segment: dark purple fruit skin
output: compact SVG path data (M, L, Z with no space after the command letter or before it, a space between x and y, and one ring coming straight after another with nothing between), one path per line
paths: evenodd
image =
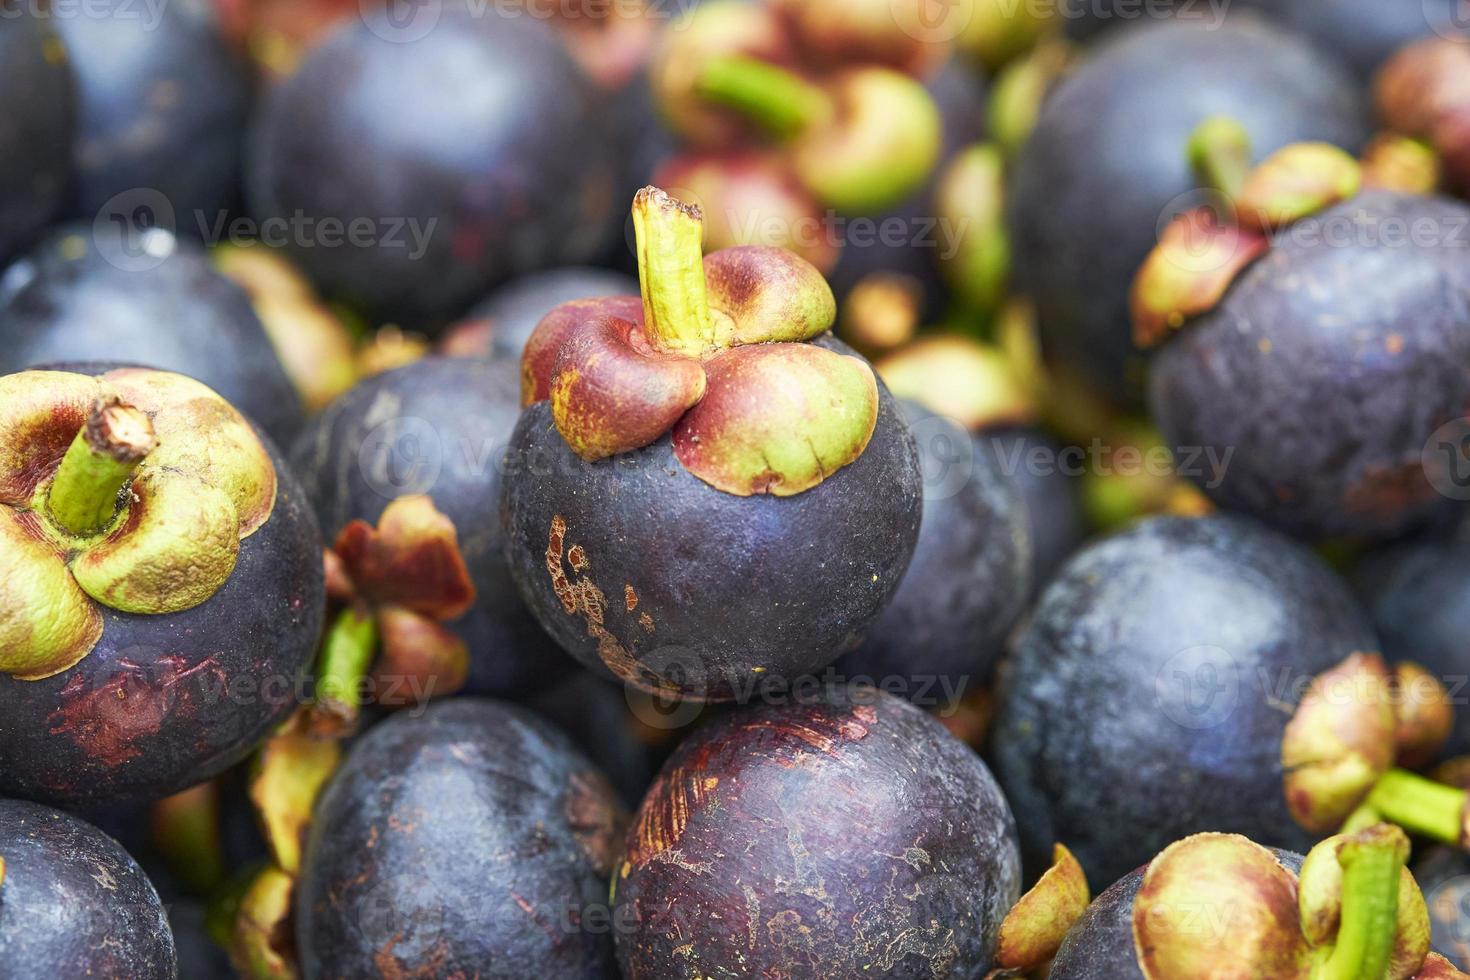
M0 262L6 262L30 245L61 207L69 175L76 113L73 79L57 37L45 20L31 13L31 4L5 10L5 30L0 33L0 63L6 67L6 105L0 116L0 186L7 190L0 198Z
M171 251L157 266L123 268L111 261L120 254L137 257L140 240L110 224L94 227L73 225L49 235L29 256L11 266L0 283L0 373L11 373L44 363L85 360L113 360L179 372L204 382L247 415L283 446L296 436L305 418L301 403L244 291L214 271L201 247L159 231L150 232L148 240Z
M297 705L321 632L325 606L321 535L302 488L268 439L263 438L278 475L277 501L268 522L241 542L236 567L228 582L206 602L188 611L158 616L134 615L100 606L105 630L97 646L76 667L41 681L19 681L0 673L0 793L77 809L104 808L161 798L217 775L244 758ZM102 365L68 367L90 373L106 370Z
M0 889L0 968L6 978L47 978L95 977L110 980L174 980L177 974L176 953L165 910L156 891L136 862L113 840L81 819L34 803L0 799L0 856L5 860L5 876Z
M506 695L523 694L547 686L575 670L536 623L516 592L506 562L499 510L504 456L519 415L519 368L516 362L434 356L362 381L312 420L292 451L292 461L330 544L351 520L364 520L375 526L384 509L398 496L425 493L456 526L459 547L477 592L476 605L464 616L446 625L466 641L471 655L470 693Z
M511 358L518 362L528 339L542 318L557 306L573 300L622 295L636 295L640 292L638 280L622 273L592 267L569 267L530 274L503 286L471 310L468 319L488 321L493 324L489 354L494 357Z
M528 699L524 704L568 736L575 744L608 778L623 802L631 807L641 800L657 768L652 749L639 740L627 697L622 687L578 668L557 685Z
M716 490L683 468L667 435L643 449L589 464L575 455L555 428L547 401L526 408L511 439L501 507L511 574L534 615L560 645L594 672L644 686L646 682L609 669L581 611L568 613L553 587L547 556L556 518L565 523L565 549L579 547L591 563L581 581L593 580L608 600L603 627L632 659L710 700L742 699L749 683L788 681L824 668L857 643L897 589L915 548L922 507L922 483L915 443L895 401L880 381L880 412L872 440L860 458L808 491L784 498L761 494L743 498ZM637 598L635 610L625 608L629 587ZM850 352L840 341L821 340L832 349Z
M902 405L918 446L924 480L923 514L914 556L895 596L866 633L861 647L838 661L836 671L845 678L867 678L879 686L901 680L903 686L883 688L928 707L942 707L986 685L1003 653L1006 638L1025 609L1030 592L1031 554L1025 506L1000 460L988 447L951 421L910 403Z
M1313 840L1287 812L1280 755L1284 727L1310 679L1357 651L1375 651L1378 644L1349 591L1313 553L1244 518L1163 518L1144 520L1077 553L1045 590L1011 660L991 741L996 773L1016 813L1029 866L1046 867L1055 840L1071 848L1094 885L1107 884L1181 837L1204 831L1238 832L1264 844L1305 850Z
M223 37L210 5L196 0L143 9L130 0L105 0L83 16L55 16L50 20L65 44L77 85L78 119L70 216L90 223L110 204L126 216L138 205L156 201L159 193L173 208L173 226L181 236L204 237L223 219L238 195L241 153L252 94L247 68Z
M1138 963L1132 930L1133 905L1147 869L1146 865L1130 872L1115 882L1094 899L1082 917L1069 932L1051 965L1047 980L1145 980ZM1271 848L1279 864L1295 874L1299 872L1304 857L1294 852Z
M526 710L498 702L462 699L438 703L420 716L399 713L371 730L356 744L317 805L298 886L296 930L303 974L308 979L418 976L614 978L612 939L605 916L608 876L616 856L623 815L606 781L562 734ZM594 908L605 913L600 921L580 918Z
M677 976L882 977L981 976L991 964L1001 920L1019 895L1020 871L1013 816L983 763L934 719L908 703L871 689L857 688L731 714L700 729L674 752L629 830L627 857L614 876L618 959L626 980L659 980Z
M1449 959L1462 971L1470 966L1470 862L1463 853L1446 847L1435 847L1413 865L1413 874L1423 893L1429 911L1432 948Z
M451 4L433 5L426 15L442 14L431 31L411 43L400 43L396 14L375 9L345 25L309 54L298 71L272 92L252 139L246 182L253 209L262 219L302 214L314 220L367 220L380 229L374 244L292 248L293 258L326 293L356 305L373 317L419 330L437 330L498 283L539 268L575 263L591 256L599 246L613 205L611 163L594 92L548 25L533 16L500 16ZM418 257L411 235L394 236L386 222L414 218L429 240Z
M1271 251L1237 278L1219 307L1186 325L1156 356L1150 378L1151 415L1170 445L1235 450L1218 487L1204 489L1223 508L1252 515L1296 535L1313 538L1341 536L1377 539L1393 537L1454 505L1426 479L1421 454L1437 427L1464 415L1470 399L1470 207L1445 199L1371 191L1293 227ZM1433 228L1433 241L1408 230Z
M1359 88L1340 65L1298 39L1264 24L1248 20L1214 28L1197 22L1151 23L1117 34L1053 91L1017 164L1008 214L1018 286L1036 302L1039 324L1047 350L1115 397L1138 398L1142 364L1132 344L1127 298L1131 283L1169 215L1201 200L1187 193L1199 186L1187 163L1185 146L1192 131L1204 118L1223 113L1245 126L1258 158L1294 140L1326 140L1354 152L1370 134Z
M1079 478L1062 467L1064 447L1045 431L1035 427L1016 427L987 431L976 436L977 441L990 447L1017 488L1026 514L1033 555L1031 585L1032 597L1038 594L1064 562L1080 547L1089 532L1080 497Z
M1387 548L1367 556L1354 571L1352 581L1390 662L1406 660L1417 663L1442 680L1455 705L1453 730L1440 755L1448 757L1470 753L1470 653L1465 640L1470 634L1470 542L1447 542L1440 540L1420 540Z

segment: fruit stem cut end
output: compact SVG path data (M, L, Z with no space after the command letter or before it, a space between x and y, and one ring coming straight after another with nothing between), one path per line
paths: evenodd
M116 513L119 494L157 443L151 421L146 413L113 397L103 397L94 404L86 423L74 439L64 456L47 496L48 508L53 521L69 534L80 537L95 533L105 526Z
M1238 197L1251 170L1251 148L1249 135L1237 120L1224 116L1212 116L1200 123L1191 134L1188 143L1188 157L1190 165L1197 178L1205 187L1218 191L1233 200Z
M824 91L789 71L761 60L745 56L726 56L711 59L703 66L695 83L695 93L700 99L739 113L779 140L793 139L834 115L831 100Z
M1467 800L1470 796L1466 791L1447 786L1402 769L1391 769L1385 773L1368 796L1365 805L1385 820L1413 832L1451 846L1464 847Z
M1387 976L1398 924L1398 895L1402 872L1409 853L1409 841L1400 829L1387 824L1379 824L1342 840L1337 857L1342 868L1341 919L1335 942L1314 965L1310 980L1353 980L1357 978Z
M703 257L703 216L698 206L679 201L658 188L649 186L636 193L632 207L646 334L652 346L665 353L698 356L709 352L715 345L715 325L709 305Z
M343 611L329 630L319 659L314 718L319 734L345 734L355 727L361 700L362 683L372 664L378 644L378 624L375 612L353 606Z

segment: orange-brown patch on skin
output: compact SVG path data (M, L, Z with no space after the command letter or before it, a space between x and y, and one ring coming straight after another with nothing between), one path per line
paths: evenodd
M477 594L459 549L454 524L436 509L431 499L423 494L397 498L383 512L376 530L362 520L354 520L341 531L334 549L356 588L358 596L376 605L398 605L440 621L454 620L471 609Z
M568 560L574 571L581 572L585 572L590 566L590 559L587 558L585 550L579 545L574 545L569 551L568 556Z
M718 779L712 782L696 767L692 770L676 769L657 778L639 809L628 834L626 860L639 868L666 851L676 848L688 826L691 815L708 801L712 792L718 787Z
M631 584L626 584L624 588L625 604L626 610L629 612L636 610L639 600L638 594Z
M837 313L835 296L819 270L804 258L782 248L750 245L723 249L703 258L710 305L719 318L729 320L730 343L739 344L806 341L822 335L834 325Z
M1002 968L1027 972L1038 968L1053 958L1067 933L1087 909L1091 897L1083 869L1064 845L1055 844L1052 865L1010 911L1001 924L995 962Z
M705 372L696 359L654 352L643 337L640 327L632 321L599 315L584 323L563 345L557 358L550 389L551 410L558 430L577 455L590 461L647 446L669 430L688 408L705 395Z
M1392 678L1396 722L1394 740L1397 752L1396 765L1417 769L1432 762L1451 733L1454 720L1454 708L1450 694L1437 677L1417 664L1405 661L1395 665Z
M617 805L615 792L602 774L594 770L574 772L567 788L565 811L568 823L581 848L599 875L606 878L619 855L620 844L626 829L628 818Z
M1390 695L1391 685L1389 671L1378 654L1355 653L1313 678L1283 734L1280 760L1285 772L1283 788L1290 813L1302 827L1319 834L1336 830L1365 797L1393 761L1396 720Z
M1190 836L1169 846L1150 863L1133 904L1132 929L1139 967L1149 980L1174 980L1186 977L1270 977L1282 980L1304 980L1311 964L1300 929L1296 880L1267 849L1239 835L1207 833Z
M640 614L639 625L648 633L653 633L655 630L655 623L651 616L647 612Z
M559 356L570 339L582 331L588 323L597 318L606 316L640 325L643 321L643 306L640 296L618 296L594 299L576 300L558 305L540 321L529 338L523 351L521 365L522 407L549 399Z
M380 639L380 653L372 669L378 705L391 708L407 707L431 698L447 696L459 691L469 678L470 654L467 646L461 638L435 621L404 607L390 605L378 609L377 620Z
M1135 277L1130 290L1130 311L1135 345L1145 348L1154 346L1189 319L1214 309L1240 273L1269 249L1269 241L1260 233L1221 222L1209 208L1199 208L1181 214L1167 225L1154 248Z
M55 472L72 441L87 422L91 407L104 390L95 378L68 372L46 371L26 371L0 379L0 504L27 506L41 483Z

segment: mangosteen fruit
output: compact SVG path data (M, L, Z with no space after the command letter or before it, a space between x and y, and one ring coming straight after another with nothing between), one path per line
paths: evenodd
M69 179L76 113L74 84L64 47L46 18L36 12L34 7L24 6L6 11L8 26L0 40L0 61L7 66L8 98L0 125L0 185L7 189L0 201L0 262L7 262L30 245L61 208Z
M1018 285L1036 304L1042 338L1050 354L1114 397L1139 399L1143 372L1127 330L1129 284L1157 239L1162 222L1185 205L1196 184L1184 151L1191 134L1206 117L1222 113L1238 119L1263 154L1296 140L1324 140L1356 151L1368 138L1368 116L1357 87L1343 66L1303 41L1266 23L1244 21L1215 26L1192 21L1143 24L1110 38L1051 93L1015 165L1008 221Z
M134 980L174 980L178 973L174 940L163 903L141 868L113 839L77 817L35 803L0 799L0 960L6 977L92 977Z
M1077 475L1063 463L1065 448L1046 430L1034 426L1005 428L982 434L978 438L989 445L1002 462L1018 491L1027 517L1028 537L1032 545L1031 596L1035 597L1062 565L1081 545L1087 536L1087 527L1080 500Z
M551 28L538 19L457 2L433 5L404 19L387 4L344 23L306 55L299 69L270 93L251 141L247 172L247 194L263 226L286 226L293 257L327 296L356 306L372 319L422 331L441 329L499 282L537 269L585 260L600 247L612 205L609 143L593 91Z
M716 700L738 699L750 684L780 683L825 667L860 637L893 595L912 555L922 506L916 447L898 409L867 363L824 335L836 316L832 291L814 268L790 252L752 245L701 255L701 211L648 187L634 199L643 295L564 304L541 322L521 362L523 413L511 441L502 508L511 573L531 610L560 645L593 669L650 692Z
M927 707L947 708L989 683L1010 632L1025 609L1030 594L1031 552L1024 504L1002 461L983 440L975 440L957 424L909 402L903 408L918 445L924 482L924 501L919 535L912 560L892 600L867 631L860 647L837 662L836 671L847 678L863 678Z
M0 621L0 792L80 808L159 798L211 777L243 758L292 707L320 635L324 603L321 539L305 496L278 454L230 404L206 386L180 375L143 368L78 365L0 377L0 547L6 573Z
M49 235L29 256L8 268L0 286L0 372L8 373L55 362L103 360L142 364L199 378L246 414L280 445L288 445L304 421L301 403L244 292L212 269L202 249L159 228L140 233L107 225L90 227L68 226Z
M572 667L531 616L511 580L499 516L505 454L520 414L520 376L517 361L433 356L364 380L312 420L292 451L292 462L329 542L337 542L352 525L381 525L389 508L414 498L426 498L453 539L451 560L467 572L471 603L442 622L466 645L470 660L468 689L477 693L523 694L551 684ZM421 584L427 576L423 567L402 572L389 569L382 577L407 588Z
M171 3L144 9L126 0L105 0L89 6L85 14L54 12L49 21L65 44L76 83L78 120L72 155L73 178L69 215L81 221L147 221L189 238L217 238L238 195L241 153L251 98L251 82L244 62L228 45L210 3Z
M626 818L605 779L559 732L526 710L494 701L463 699L436 704L418 717L400 714L377 726L357 741L317 805L296 895L296 937L303 977L432 975L437 976L605 978L613 974L613 951L607 909L607 886Z
M953 977L984 975L993 963L1002 919L1020 894L1020 870L1013 817L984 764L936 720L907 702L868 687L828 688L732 713L701 728L680 746L655 781L629 828L625 855L613 875L613 908L619 964L627 980L655 980L672 976Z
M1148 379L1151 414L1169 444L1185 452L1233 452L1227 467L1202 489L1216 503L1307 538L1389 539L1441 515L1456 502L1438 488L1446 460L1435 458L1430 447L1438 430L1461 419L1470 403L1470 272L1464 260L1470 240L1470 208L1449 199L1367 189L1305 218L1268 230L1269 246L1229 282L1219 300L1173 329L1155 356ZM1303 144L1268 158L1251 181L1269 181L1272 165L1307 167ZM1357 165L1344 155L1338 159L1346 181L1356 180ZM1147 265L1134 292L1136 301L1146 292ZM1170 245L1168 229L1150 264ZM1256 246L1229 246L1248 258ZM1134 305L1135 328L1146 324ZM1326 168L1332 151L1319 147Z
M457 356L485 356L509 358L518 362L527 341L538 323L557 306L573 300L635 293L638 287L636 280L622 273L591 267L568 267L529 274L502 286L473 308L460 323L453 327L440 339L439 351Z
M1016 813L1028 860L1040 865L1056 840L1072 849L1093 882L1111 882L1173 841L1204 830L1237 833L1299 850L1338 828L1366 800L1380 797L1384 806L1419 784L1396 768L1394 676L1378 657L1376 639L1347 587L1312 553L1256 523L1236 517L1150 517L1075 554L1046 588L1020 636L1002 682L998 715L990 742L996 773ZM1454 825L1464 807L1461 793L1433 811ZM1459 840L1459 824L1446 833Z

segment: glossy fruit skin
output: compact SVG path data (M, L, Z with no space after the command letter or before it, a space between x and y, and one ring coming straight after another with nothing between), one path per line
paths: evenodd
M520 413L518 362L432 356L361 382L312 419L290 456L329 544L351 520L364 520L375 526L384 509L398 496L425 493L455 525L459 547L477 592L475 607L447 626L465 640L472 658L468 692L500 695L523 694L548 685L575 669L543 632L520 599L511 580L504 552L505 538L498 519L504 455Z
M303 422L303 408L244 292L214 271L200 247L157 230L140 240L113 227L68 226L49 235L29 256L12 266L0 282L0 373L11 373L42 364L64 361L107 360L155 367L188 375L210 386L284 446L295 436ZM145 267L114 264L119 255L141 256L144 243L164 258Z
M1052 964L1048 980L1144 980L1144 975L1138 964L1132 929L1134 902L1147 870L1145 866L1131 871L1113 883L1094 899L1083 916L1067 935ZM1294 873L1300 872L1303 855L1269 847L1281 866Z
M19 978L97 977L112 980L175 980L176 953L165 910L153 886L134 860L112 839L81 819L34 803L0 799L0 853L6 864L0 912L0 962L5 976Z
M82 16L53 16L50 21L65 43L77 86L78 128L73 154L73 185L68 214L85 223L114 212L131 218L134 207L170 204L172 230L195 239L206 237L226 217L238 194L241 150L250 107L251 85L246 66L225 41L210 4L195 0L144 9L127 0L105 0ZM166 211L156 217L161 223L170 217Z
M903 403L904 412L919 448L925 493L919 535L913 559L893 599L867 631L859 649L839 660L835 668L843 678L865 677L881 687L886 679L901 679L904 687L887 689L927 707L944 707L951 693L955 701L987 684L1004 651L1005 640L1024 610L1030 593L1031 553L1025 505L998 456L951 421L910 403Z
M810 490L788 497L730 495L699 480L678 462L668 435L639 450L589 464L575 456L554 426L548 401L532 405L523 413L511 439L502 509L511 574L534 615L560 645L593 671L645 687L647 683L619 653L708 700L741 699L749 684L819 672L856 641L893 596L913 554L923 503L917 448L896 403L880 381L879 415L873 436L863 455ZM568 612L553 585L548 552L561 525L566 549L580 548L589 563L585 577L611 599L602 626L616 643L594 637L580 610ZM848 354L851 350L834 339L817 342ZM620 648L605 660L609 645Z
M489 342L483 353L499 358L509 358L518 362L527 341L541 319L562 303L589 298L639 294L639 284L636 278L618 272L592 267L568 267L529 274L505 284L472 309L465 319L490 323Z
M527 271L585 260L599 247L613 203L611 165L594 93L549 26L530 16L501 16L451 3L430 8L438 23L412 43L399 43L404 27L388 12L373 10L346 23L309 54L298 71L271 93L252 139L247 180L252 209L263 219L301 214L315 221L370 222L377 231L372 244L292 248L293 257L326 294L358 306L372 317L422 331L439 329L500 282ZM399 218L415 220L421 241L416 244L408 224L392 235Z
M1079 548L1088 534L1078 477L1065 466L1064 447L1046 431L1036 427L1016 426L987 431L976 435L977 441L990 447L1019 492L1026 515L1032 549L1031 593L1033 597L1041 591L1065 560Z
M69 176L75 119L75 88L62 46L46 19L27 12L35 8L24 7L7 12L5 32L0 33L0 64L5 64L7 92L5 110L0 116L0 187L7 189L0 199L0 262L6 262L28 247L57 213L62 204Z
M614 876L619 965L626 980L660 980L697 970L701 976L882 977L981 976L991 964L1001 919L1019 895L1020 875L1014 820L984 763L929 715L897 698L857 687L731 713L695 732L670 758L629 829L627 857Z
M1470 207L1445 199L1371 191L1294 226L1270 252L1239 276L1217 308L1187 324L1159 350L1150 375L1150 409L1169 445L1236 449L1218 488L1205 490L1221 507L1255 516L1301 537L1391 538L1453 506L1426 478L1421 454L1436 428L1461 416L1470 402L1470 267L1463 259L1470 236ZM1394 241L1395 229L1435 228L1433 241L1414 234ZM1355 236L1345 245L1334 236L1334 229Z
M1439 755L1446 758L1470 753L1470 711L1462 707L1470 693L1470 654L1463 640L1470 634L1470 542L1428 538L1391 546L1368 555L1353 572L1352 581L1390 661L1407 660L1423 666L1444 683L1456 706L1453 731Z
M995 771L1016 812L1028 861L1045 868L1054 840L1068 844L1096 886L1110 882L1180 838L1202 831L1232 832L1305 850L1313 840L1288 813L1280 760L1283 731L1309 679L1358 651L1376 651L1376 640L1346 586L1311 552L1245 518L1146 518L1076 553L1047 588L1017 642L991 741Z
M589 909L606 909L608 873L616 856L622 816L605 780L562 734L524 709L494 701L460 699L436 704L421 715L399 714L372 729L358 741L319 801L306 849L297 899L296 932L304 978L432 976L613 978L611 934L577 918Z
M1249 20L1212 28L1197 22L1152 23L1117 33L1056 88L1046 102L1033 135L1018 157L1008 212L1018 286L1036 302L1041 334L1049 351L1116 398L1138 398L1142 367L1131 341L1127 296L1134 276L1170 214L1201 201L1186 159L1186 141L1197 124L1210 115L1229 114L1245 126L1258 158L1294 140L1326 140L1354 152L1368 138L1368 113L1356 84L1339 64L1297 39L1267 25Z
M321 634L325 604L320 532L299 483L268 439L262 439L277 471L277 500L269 520L241 543L235 570L224 586L204 603L184 612L153 616L129 614L101 606L104 628L100 642L79 664L60 674L40 681L19 681L0 673L0 793L78 809L98 809L157 799L211 778L243 759L296 706ZM100 374L110 365L68 365L64 369Z

